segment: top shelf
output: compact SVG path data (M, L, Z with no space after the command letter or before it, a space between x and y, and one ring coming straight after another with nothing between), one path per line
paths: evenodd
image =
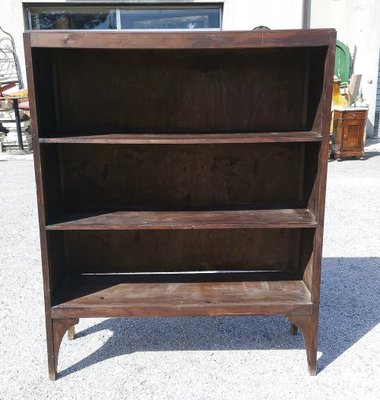
M235 143L268 143L291 142L318 142L322 141L322 137L319 133L312 131L294 131L292 132L278 132L256 133L240 133L196 134L119 134L113 133L97 135L75 136L63 136L51 138L40 138L39 143L86 144L212 144Z

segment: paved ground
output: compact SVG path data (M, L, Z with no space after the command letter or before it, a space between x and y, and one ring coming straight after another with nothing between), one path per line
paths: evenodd
M209 318L80 320L78 338L73 342L63 339L59 363L59 380L51 383L47 377L39 246L32 156L0 156L0 399L176 399L293 399L380 399L380 143L373 142L368 148L368 160L362 161L330 162L329 170L319 343L318 377L307 376L304 346L301 336L290 337L285 319L278 317L261 317Z

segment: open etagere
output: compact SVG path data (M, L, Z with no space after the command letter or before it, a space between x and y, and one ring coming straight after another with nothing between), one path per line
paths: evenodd
M94 32L26 32L25 43L32 117L46 312L49 376L56 379L59 346L66 331L73 337L73 326L83 317L234 315L284 315L290 320L293 334L299 327L304 337L310 374L316 374L317 333L320 285L320 274L331 94L335 45L335 30L253 31L251 32L128 33Z

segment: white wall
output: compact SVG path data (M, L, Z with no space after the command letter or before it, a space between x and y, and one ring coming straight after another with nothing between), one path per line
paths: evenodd
M0 25L3 30L9 33L13 36L15 42L17 55L19 59L20 65L22 71L23 79L26 86L25 67L23 44L23 39L22 34L24 30L23 9L21 0L0 0Z
M285 1L279 0L224 0L224 7L223 30L251 30L255 27L261 25L267 26L271 29L289 29L302 28L302 0L289 0Z
M353 73L362 75L361 87L363 91L363 97L370 106L367 127L367 136L373 137L374 131L374 125L378 68L378 64L380 45L380 1L376 0L320 0L316 1L312 1L311 14L311 28L334 27L337 31L337 39L349 46L351 54L355 55Z

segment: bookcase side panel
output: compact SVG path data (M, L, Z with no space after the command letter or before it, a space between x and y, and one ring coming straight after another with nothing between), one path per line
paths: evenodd
M39 223L42 270L45 314L45 319L47 343L48 363L49 373L56 370L56 361L54 355L54 336L51 310L52 300L52 294L51 287L54 286L53 282L54 278L50 269L49 246L46 229L44 194L44 190L41 163L41 158L39 140L39 129L40 117L39 110L37 106L38 90L35 84L35 79L40 64L38 58L32 49L31 42L31 33L24 33L24 44L26 67L28 82L28 94L30 107L31 125L33 140L34 163L36 184L37 200Z
M308 263L303 278L311 293L313 304L317 313L319 305L320 293L321 270L322 254L323 234L325 207L326 186L328 162L329 138L331 115L331 103L336 37L336 32L330 32L330 42L325 54L324 60L322 93L320 104L318 108L315 128L321 132L323 138L318 155L318 162L317 177L311 191L308 204L309 208L316 217L318 224L314 237L313 248L313 256Z

